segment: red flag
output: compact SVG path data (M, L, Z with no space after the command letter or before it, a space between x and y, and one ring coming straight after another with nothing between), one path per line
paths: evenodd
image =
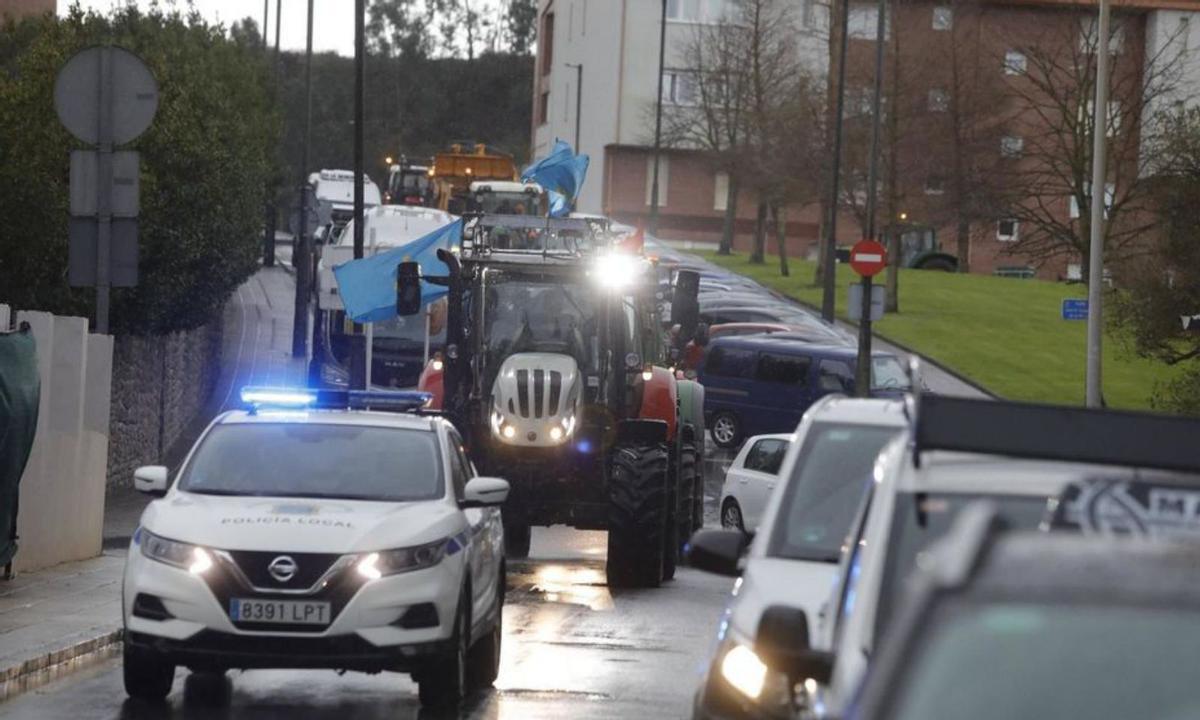
M645 232L641 221L639 220L636 231L622 239L617 245L618 249L637 254L641 254L644 249Z

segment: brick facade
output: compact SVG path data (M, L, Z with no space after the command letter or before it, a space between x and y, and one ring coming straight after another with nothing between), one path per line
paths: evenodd
M56 0L0 0L0 18L18 18L56 12Z

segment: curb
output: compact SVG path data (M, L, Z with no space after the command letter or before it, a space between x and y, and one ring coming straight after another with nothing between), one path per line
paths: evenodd
M64 648L46 652L9 667L0 669L0 702L65 676L83 668L115 656L119 649L123 633L122 629L116 628L87 639L79 641Z

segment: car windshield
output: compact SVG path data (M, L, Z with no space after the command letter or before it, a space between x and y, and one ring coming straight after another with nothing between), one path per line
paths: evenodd
M1200 697L1195 690L1194 663L1200 639L1200 616L1194 611L1118 606L1062 604L1044 605L1008 603L958 606L935 626L914 660L910 655L906 680L895 684L899 695L887 705L892 720L1048 718L1087 718L1091 720L1179 720L1200 717Z
M911 383L908 375L899 361L894 356L877 356L872 358L872 388L883 390L897 390L906 391L911 390Z
M591 351L586 339L596 336L596 312L591 299L596 294L574 282L511 276L490 284L486 291L484 340L489 352L499 359L520 352L553 352L572 354L583 368L592 366Z
M443 495L442 476L436 437L433 432L398 428L337 424L265 423L218 424L207 434L184 469L179 488L198 494L351 499L397 502L434 499Z
M517 215L540 215L540 211L537 194L518 192L482 192L476 194L476 199L479 204L479 211L488 214Z
M1010 495L994 495L971 493L899 493L897 497L884 566L876 620L875 638L882 637L902 591L899 583L907 578L915 566L919 553L948 531L958 513L969 504L983 499L993 502L1001 518L1014 530L1038 528L1048 501L1048 496Z
M837 563L842 544L864 492L876 457L883 446L901 430L897 427L825 422L813 424L808 432L785 489L769 550L769 555L793 559Z

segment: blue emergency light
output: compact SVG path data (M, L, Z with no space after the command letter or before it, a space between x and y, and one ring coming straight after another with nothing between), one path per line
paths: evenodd
M372 409L405 412L419 411L427 407L434 397L429 393L416 391L395 391L254 387L244 387L240 393L243 404L255 411L267 408L292 409Z

